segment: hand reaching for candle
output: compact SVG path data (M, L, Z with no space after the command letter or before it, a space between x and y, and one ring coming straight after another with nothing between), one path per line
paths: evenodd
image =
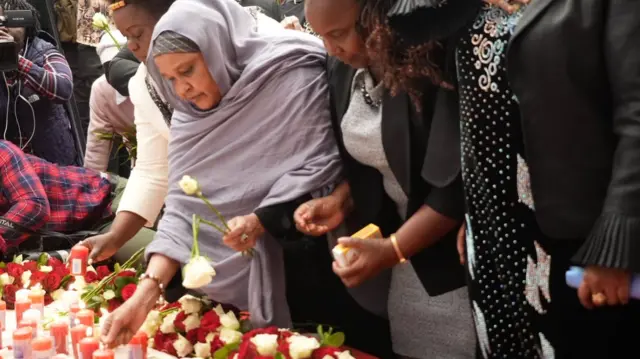
M116 243L118 243L117 239L113 236L111 232L106 233L97 235L86 239L82 241L77 244L88 248L90 252L89 256L89 260L93 262L99 262L107 259L113 256L117 251L121 247Z
M150 281L141 282L134 295L126 301L106 318L102 329L101 338L102 343L110 348L128 344L132 338L142 326L149 312L150 312L158 297L156 294L158 287ZM145 284L149 285L145 288Z

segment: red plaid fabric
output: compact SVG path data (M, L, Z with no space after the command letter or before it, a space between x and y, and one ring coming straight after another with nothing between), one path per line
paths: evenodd
M22 56L19 57L18 68L18 72L21 78L25 79L25 85L30 87L42 95L51 100L59 102L63 102L70 99L73 91L73 86L72 73L69 65L65 57L57 49L48 49L44 55L44 65L41 67L34 63L30 60ZM9 79L9 85L15 81Z
M68 232L79 230L89 221L99 219L108 213L112 197L111 193L112 187L110 181L99 172L84 168L71 166L59 166L48 162L37 157L25 154L18 147L7 141L0 140L0 212L3 217L28 229L35 231L42 228L53 231ZM8 246L16 246L28 237L0 227L0 250L5 251Z

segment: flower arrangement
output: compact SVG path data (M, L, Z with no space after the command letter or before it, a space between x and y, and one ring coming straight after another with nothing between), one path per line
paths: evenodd
M16 256L10 263L0 262L0 290L2 298L7 304L8 308L13 308L16 292L21 289L39 286L45 291L45 304L51 303L60 292L69 284L74 281L67 267L63 262L56 258L50 257L45 253L42 253L37 260L24 260L21 255Z
M203 359L249 358L264 359L302 359L306 358L317 359L352 359L350 352L341 348L344 342L343 333L324 332L319 326L317 335L303 335L288 329L281 329L274 327L253 330L249 328L248 314L234 310L226 310L220 305L215 306L207 301L187 295L176 303L159 310L150 312L142 328L152 339L150 346L155 349L177 357L195 357Z

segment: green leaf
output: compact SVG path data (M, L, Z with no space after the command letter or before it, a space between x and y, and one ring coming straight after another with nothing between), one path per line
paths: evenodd
M121 265L120 267L119 263L115 263L114 267L114 271L115 273L119 273L121 270Z
M38 258L37 263L39 268L40 267L45 265L48 263L49 255L46 253L42 253Z
M338 332L330 335L326 337L326 340L324 340L325 344L332 347L340 347L344 344L345 340L345 336L343 332Z
M277 352L274 357L274 359L286 359L286 358L282 353L278 352Z
M214 354L213 358L216 359L227 359L229 355L229 353L235 350L239 347L239 343L232 343L234 344L229 344L217 350Z
M66 286L72 278L72 276L71 275L67 275L63 277L61 281L60 288L65 288Z
M117 277L115 280L116 291L119 292L121 291L123 287L129 284L134 283L136 282L137 278L133 277Z
M323 328L322 325L318 325L317 328L317 332L321 339L325 339L324 338Z
M4 262L0 262L0 267L1 269L5 269L6 267L6 263Z

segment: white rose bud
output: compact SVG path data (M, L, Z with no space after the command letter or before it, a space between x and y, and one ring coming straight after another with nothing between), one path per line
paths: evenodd
M103 298L108 301L109 300L114 299L116 295L114 291L112 290L106 290L103 294Z
M182 309L187 315L195 313L199 313L202 308L202 301L201 301L195 297L190 295L186 295L179 299L179 301Z
M49 266L41 266L39 270L44 273L48 273L52 271L53 269L53 267Z
M213 309L218 316L221 316L225 315L225 314L224 310L220 304L219 304L214 308Z
M15 280L16 279L8 275L8 273L4 273L0 275L0 282L3 286L6 285L13 284Z
M211 345L207 343L196 343L194 347L195 354L197 357L204 358L209 358L211 355Z
M205 342L210 344L215 338L217 334L217 333L212 332L212 333L207 334L206 338L204 339L207 341Z
M63 298L65 291L65 290L61 288L56 290L51 293L51 298L55 301L61 300Z
M199 184L196 179L190 176L186 175L185 174L179 182L179 185L183 192L188 195L195 195L199 192L200 192Z
M229 312L221 316L220 317L220 322L223 327L226 328L234 330L238 330L240 328L240 324L238 320L233 312L229 311Z
M193 314L189 316L184 320L185 329L187 332L194 329L199 327L200 325L200 319L197 314Z
M31 275L31 271L27 270L28 271L24 271L21 276L21 282L26 285L27 288L29 285Z
M278 335L276 334L259 334L250 339L252 343L256 346L256 349L259 355L264 356L275 356L278 346L278 341L277 343Z
M179 335L178 340L175 341L173 345L179 357L185 357L190 354L193 350L193 346L191 344L186 338L181 335Z
M300 335L295 335L289 338L288 337L289 347L289 353L292 359L301 359L310 358L314 350L319 348L320 344L317 339Z
M337 358L338 359L355 359L355 357L353 357L349 351L345 351L337 353L336 352Z
M108 18L107 20L106 16L101 13L97 12L99 13L95 13L93 17L92 22L93 27L104 30L108 28L109 27L108 22Z
M168 314L164 319L160 327L160 331L165 334L172 333L176 332L175 331L174 322L176 318L178 313L177 312L173 312L173 313Z
M141 329L144 332L150 337L154 337L157 331L163 322L158 311L152 310L148 315Z
M230 344L238 343L241 341L242 337L242 333L238 332L238 331L227 328L222 328L219 335L220 339L225 345Z
M195 289L200 288L210 283L216 274L216 272L207 259L201 256L197 256L190 259L188 263L184 266L183 275L183 286L188 289Z

